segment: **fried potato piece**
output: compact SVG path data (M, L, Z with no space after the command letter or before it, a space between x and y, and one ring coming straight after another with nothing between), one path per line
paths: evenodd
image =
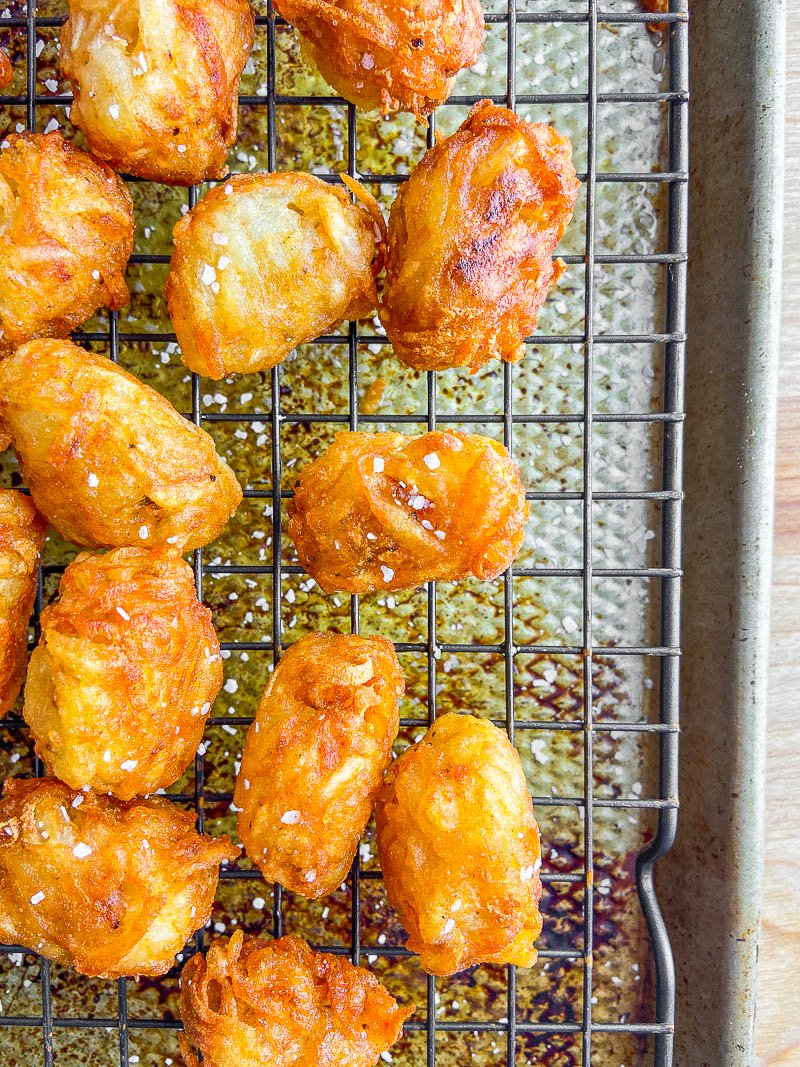
M450 96L457 72L476 63L482 49L484 22L480 0L381 0L276 0L275 6L283 16L300 30L303 48L325 79L347 100L367 110L379 109L384 115L398 111L409 111L421 120Z
M74 97L70 118L82 131L90 150L119 170L145 179L186 186L225 176L227 152L236 139L239 80L254 40L254 18L247 0L125 0L70 0L70 12L61 34L61 69L72 85Z
M492 358L515 361L524 355L524 338L532 332L550 287L563 271L563 262L552 260L552 253L570 221L579 190L569 140L545 124L533 124L486 100L477 103L459 129L427 152L408 181L400 189L390 212L386 278L380 310L381 321L398 357L412 369L431 370L467 366L473 373Z
M304 940L289 935L272 942L236 931L230 939L214 938L206 957L196 953L187 963L181 975L180 1014L186 1032L180 1035L181 1050L188 1067L199 1067L193 1046L200 1050L206 1067L359 1067L372 1067L400 1036L404 1020L413 1013L414 1007L402 1007L371 973L338 956L313 952Z
M481 435L436 431L415 438L397 433L339 433L325 453L301 471L289 509L288 530L303 566L327 593L342 590L352 593L412 588L430 580L458 581L471 574L480 579L493 579L507 567L521 548L529 510L517 467L502 444Z
M186 367L217 380L232 372L243 373L269 369L283 360L297 345L334 329L344 318L357 319L375 310L377 299L373 269L378 269L384 223L378 206L368 193L355 186L370 208L352 203L344 189L333 187L314 175L297 173L243 175L210 191L174 228L175 249L166 288L168 307Z
M538 907L541 890L539 834L519 755L504 733L488 721L451 712L438 719L419 742L407 750L392 764L378 797L376 811L378 851L389 901L398 912L409 935L407 947L420 954L423 969L434 975L450 975L483 961L531 966L537 957L534 943L543 926Z
M240 836L247 853L269 881L276 881L307 898L317 898L334 891L344 881L370 816L399 725L398 700L404 692L404 679L392 643L383 637L316 633L302 638L288 649L272 676L247 735L234 796Z
M133 244L134 220L131 198L124 183L112 170L65 140L58 131L45 135L29 133L11 134L0 154L0 357L33 337L66 336L89 318L100 305L119 310L129 301L124 275Z
M209 610L197 600L192 569L175 551L125 548L102 555L84 553L67 567L60 584L58 599L41 613L41 638L31 657L26 684L24 714L35 742L36 752L50 772L75 789L88 787L127 800L175 783L195 755L212 704L222 686L223 676L220 649Z
M38 509L64 537L77 544L91 547L133 545L158 548L168 543L183 551L204 545L215 538L238 506L243 493L232 471L216 451L211 436L182 417L165 398L106 358L86 351L67 341L42 340L29 342L0 364L0 444L13 440L26 481Z
M28 640L28 625L36 594L40 557L47 526L26 495L9 489L0 489L0 716L4 715L15 703L26 668Z
M189 937L209 920L221 862L234 860L240 851L225 835L215 840L194 831L194 816L160 797L123 802L98 794L75 791L55 779L7 779L0 804L0 942L22 944L85 975L105 977L164 974Z

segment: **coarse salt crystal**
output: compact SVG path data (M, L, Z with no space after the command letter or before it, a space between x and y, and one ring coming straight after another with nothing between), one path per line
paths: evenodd
M91 847L82 842L78 842L73 849L73 854L76 858L81 859L88 857L92 852Z
M265 899L258 896L253 899L252 904L253 908L259 911L264 909L265 905Z
M300 822L301 814L299 810L287 810L280 818L281 823L289 825L294 825Z
M369 70L373 69L375 62L373 55L369 53L365 53L362 58L361 63L364 69Z
M441 463L437 453L427 453L423 458L423 461L430 470L434 470L440 467Z
M138 760L129 759L122 762L120 766L122 770L126 772L130 772L134 770L138 764Z
M213 232L212 239L213 243L217 245L224 246L228 244L228 239L226 235L222 233L218 232Z
M130 615L120 606L116 606L116 609L115 609L122 619L126 621L130 621Z
M533 865L531 865L522 868L520 872L520 880L523 882L527 882L531 880L535 872L535 869Z
M452 918L448 918L443 929L443 935L446 936L454 929L456 924L454 919Z
M385 463L382 457L377 456L373 458L373 473L380 473L384 471L385 467Z
M178 535L173 535L173 536L166 538L166 543L170 544L174 544L178 542L179 538Z
M238 682L234 679L231 678L226 680L223 687L225 691L230 694L235 693L238 689Z
M381 572L385 583L389 583L393 578L395 573L393 569L387 566L382 564L381 567Z
M179 154L184 154L186 151L186 145L182 144L178 144L180 145L177 145L177 150Z
M111 758L111 754L110 749L106 749L103 753L102 758L104 762L110 762Z
M99 485L99 481L98 477L94 472L89 472L87 479L87 483L90 487L94 488Z
M305 882L310 883L314 881L316 877L316 870L311 869L305 873Z
M120 108L118 104L114 103L115 104L110 105L108 109L109 114L114 120L118 120L120 115Z
M149 537L149 529L146 525L142 525L139 529L138 534L140 539L145 540Z
M75 797L71 803L72 808L78 808L85 798L80 794Z
M39 891L30 897L30 903L35 906L42 902L45 897L44 891Z
M456 899L451 906L451 911L456 912L460 910L462 903L460 899Z
M367 540L374 541L378 540L377 539L377 535L369 531L366 535Z
M222 270L226 268L230 262L230 258L225 255L220 255L217 265L217 269Z
M93 269L91 273L92 278L96 281L99 281L101 277L100 271L96 269Z
M209 285L216 279L216 271L214 267L206 263L203 267L203 271L201 277L202 284Z

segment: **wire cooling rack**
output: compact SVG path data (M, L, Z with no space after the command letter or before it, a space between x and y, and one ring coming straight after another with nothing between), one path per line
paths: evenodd
M359 374L362 346L381 344L382 334L350 324L347 333L323 337L319 344L347 353L346 411L282 410L282 367L263 376L255 411L209 411L201 378L187 375L192 421L213 431L245 426L266 442L272 485L250 480L244 494L272 523L256 562L216 556L214 546L193 553L197 592L208 597L210 580L234 578L269 602L266 630L221 643L227 657L266 653L275 664L293 629L286 581L300 582L304 572L287 556L281 512L292 489L285 484L288 431L314 425L355 430L409 424L413 433L452 423L496 434L514 452L515 437L532 425L580 430L580 445L573 464L583 476L577 488L529 489L532 506L573 502L579 514L581 557L576 567L517 564L499 582L501 634L476 644L443 639L440 607L450 592L430 585L410 603L419 612L420 639L395 641L399 654L423 662L417 715L402 718L401 728L409 739L437 715L447 657L473 657L498 668L502 693L487 713L518 744L526 732L568 733L580 739L574 790L533 796L541 823L549 808L570 805L579 813L583 852L567 867L544 863L545 916L562 888L578 904L569 942L544 939L539 966L561 983L561 1008L533 993L513 967L491 969L483 1005L497 1002L490 1017L468 1010L443 1019L440 1002L447 982L416 974L417 1012L389 1061L413 1064L482 1063L593 1064L672 1063L674 962L653 886L654 863L669 849L676 829L677 798L682 389L685 336L688 75L686 0L671 0L669 14L648 15L632 0L610 0L603 11L594 0L509 0L503 7L487 5L486 22L506 35L505 91L457 95L441 108L465 107L486 94L513 109L567 104L585 111L584 173L584 248L563 258L583 271L581 330L536 334L535 347L570 346L580 352L583 410L530 413L515 410L514 367L493 367L501 403L493 410L440 412L440 374L421 375L425 409L422 413L365 411ZM176 970L163 983L149 983L156 999L131 1001L137 982L102 983L55 975L59 969L20 946L1 946L0 960L29 976L12 990L7 969L0 1020L0 1060L7 1064L171 1064L174 1056ZM613 1019L598 1013L597 953L608 890L598 885L597 814L610 809L654 820L635 858L635 884L647 929L642 967L652 977L639 1014ZM658 664L653 721L609 719L600 714L598 679L607 664L609 645L595 640L594 583L604 579L646 580L660 587L655 642L613 643L614 662ZM25 56L25 83L0 98L5 133L18 123L41 132L72 99L57 87L39 85L40 34L62 25L63 9L33 0L25 7L9 2L0 13L0 43ZM278 150L279 108L309 106L346 109L346 171L382 191L404 180L403 173L366 173L359 163L358 112L335 95L280 93L275 67L284 26L266 2L256 19L258 32L265 35L266 82L239 102L265 116L265 151L257 167L287 167ZM369 933L370 911L382 879L362 846L340 903L348 920L328 937L328 906L311 921L309 938L320 947L370 964L388 984L409 960L399 928L374 940ZM598 190L610 183L665 187L666 250L618 254L596 252ZM596 271L600 266L653 267L665 273L663 320L638 333L595 331ZM613 349L641 345L663 353L663 387L658 410L615 412L595 411L593 387L597 345ZM518 74L517 39L523 27L539 26L543 35L571 23L585 28L588 65L583 86L568 92L528 93ZM599 27L619 29L666 23L667 86L657 91L601 90ZM641 170L598 169L599 108L658 104L664 117L667 169L648 158ZM661 434L662 471L658 488L597 489L595 435L614 423L625 431L644 426ZM644 566L599 566L595 559L593 508L621 509L632 501L661 510L657 559ZM580 615L566 640L536 640L517 624L520 578L577 582ZM581 697L563 714L520 714L518 671L521 659L549 657L573 662ZM656 746L653 796L598 794L596 748L632 736ZM222 871L219 896L249 884L249 928L270 928L274 936L297 931L302 916L279 886L269 889L245 862ZM205 742L190 775L169 794L176 802L194 805L200 830L230 828L231 783L210 772ZM123 311L89 324L75 339L119 359L133 346L173 345L175 338L155 320L127 329ZM2 744L10 773L25 772L26 729L18 713L5 720ZM249 714L223 714L215 707L208 731L246 730ZM45 562L35 618L63 569L63 558ZM132 256L132 270L167 264L168 252L150 252L146 247ZM363 604L351 597L348 622L354 632L363 624ZM466 999L484 986L474 974L462 988ZM200 930L188 951L202 949L209 934ZM70 982L82 982L89 993L72 996ZM332 169L313 168L328 180L338 180ZM42 774L42 766L29 758L28 773ZM453 1054L448 1041L471 1041ZM436 115L427 131L427 145L433 144ZM189 189L185 201L193 207L199 190Z

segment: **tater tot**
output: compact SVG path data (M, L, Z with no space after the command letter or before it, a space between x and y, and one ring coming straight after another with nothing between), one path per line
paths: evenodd
M378 851L389 901L398 912L409 935L407 947L420 954L423 969L434 975L449 975L481 962L533 965L537 955L534 944L543 926L538 908L540 889L540 838L519 755L504 733L487 720L451 713L437 720L420 741L404 752L391 766L378 797L376 811Z
M272 942L237 931L229 938L213 939L206 958L196 953L185 966L181 978L180 1014L186 1033L179 1036L186 1067L199 1067L194 1049L200 1050L206 1067L373 1067L400 1036L403 1022L415 1009L401 1006L372 973L338 956L313 952L304 940L289 935Z
M89 976L110 977L165 974L192 933L203 926L210 917L220 862L234 860L240 851L225 835L215 839L194 832L194 811L183 811L161 797L123 802L101 795L73 790L53 778L6 780L0 807L0 942L18 943Z
M482 50L484 22L480 0L358 0L276 0L275 6L283 16L300 30L304 49L327 81L346 99L367 110L378 109L384 114L400 111L412 112L417 118L424 118L451 95L455 74L476 62Z
M131 198L123 181L109 168L68 142L57 132L42 135L30 133L10 134L0 153L0 357L34 337L66 336L89 318L102 305L118 310L129 301L124 275L133 244L134 220Z
M236 138L239 79L253 43L254 19L246 0L70 0L70 11L61 36L61 69L72 85L74 97L70 118L82 131L90 150L119 170L146 179L180 185L190 185L225 176L227 153Z
M67 567L60 584L58 599L41 613L41 638L31 657L26 684L24 715L31 729L37 754L51 773L75 789L87 787L125 800L172 785L195 755L212 704L221 687L223 677L220 649L209 610L197 600L193 571L176 552L125 547L103 555L83 553Z
M27 659L29 621L36 594L40 556L45 537L46 525L28 496L10 489L0 489L0 716L4 715L15 703L25 671Z
M276 881L307 898L317 898L335 890L345 879L372 809L399 725L398 700L404 690L403 676L392 643L383 637L316 633L302 638L288 649L274 672L248 733L233 798L239 810L239 834L247 853L269 881Z
M520 549L529 512L519 472L503 445L490 438L453 431L436 431L415 438L397 433L339 433L324 454L301 471L289 509L288 529L302 564L326 592L341 590L352 593L411 588L430 580L458 581L469 575L492 580L508 566Z
M67 341L44 340L27 343L0 364L0 446L12 439L28 486L38 509L67 540L89 547L133 545L144 547L171 545L183 551L205 545L219 534L241 500L242 491L232 471L216 452L211 436L182 417L164 397L104 357L84 350Z
M524 340L536 326L538 314L550 287L563 271L563 261L552 262L552 253L571 219L579 188L568 139L546 124L531 124L509 110L485 100L475 105L460 129L428 151L408 181L400 189L390 213L386 278L379 315L397 356L408 366L422 371L464 366L474 372L492 358L515 361L524 355Z
M364 190L354 187L367 206L352 203L347 192L307 173L277 173L240 176L208 192L174 228L175 247L166 289L168 307L185 364L193 371L218 380L227 374L260 371L277 365L298 345L334 329L344 319L358 319L373 311L377 303L374 272L379 266L384 222L376 203Z

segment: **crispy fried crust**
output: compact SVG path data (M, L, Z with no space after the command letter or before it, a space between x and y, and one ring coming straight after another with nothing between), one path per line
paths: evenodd
M403 1022L415 1009L401 1007L374 975L342 958L324 953L314 953L302 939L290 936L271 942L236 931L230 939L218 938L213 941L205 958L197 953L185 965L181 978L180 1014L186 1032L180 1036L181 1048L187 1067L197 1067L198 1060L192 1047L199 1049L206 1067L372 1067L400 1036Z
M183 418L164 397L104 357L86 351L67 341L44 340L27 343L0 364L0 435L12 438L36 506L63 536L77 544L93 547L131 545L154 548L170 544L184 551L204 545L218 535L241 501L241 489L228 465L216 454L212 437Z
M89 787L125 800L172 785L192 759L201 740L206 719L223 681L219 644L208 609L197 600L192 569L174 551L119 548L105 555L83 554L67 567L60 584L58 599L41 613L41 638L32 655L26 684L24 715L35 741L36 752L52 773L73 788Z
M0 89L4 89L8 87L13 79L13 69L9 58L7 54L4 50L0 50Z
M383 637L315 633L300 639L286 652L269 683L248 733L234 795L240 836L247 853L269 881L277 881L304 897L317 898L336 890L346 876L371 811L399 727L398 700L404 690L403 676L392 643Z
M206 194L174 228L175 247L166 289L169 312L181 347L183 361L191 370L218 379L232 372L265 371L283 360L294 347L333 329L345 318L356 319L373 312L377 302L373 266L383 246L383 220L373 199L363 190L372 210L351 202L347 192L306 173L277 173L240 176Z
M460 129L427 152L409 180L400 189L390 213L386 279L380 310L381 321L398 357L411 368L430 370L466 366L473 372L493 358L516 361L524 354L524 338L532 332L550 286L562 273L563 264L551 256L571 217L579 189L568 140L547 124L531 124L509 110L485 100L475 105Z
M449 975L480 962L509 963L530 967L536 960L535 941L543 927L538 908L540 893L540 841L520 759L505 733L486 720L450 713L437 720L422 739L393 762L378 797L376 811L378 851L389 901L398 910L408 934L408 948L419 953L424 970L437 975Z
M301 471L289 509L288 529L302 564L326 592L363 593L380 589L414 588L428 580L458 581L469 575L491 580L506 568L520 549L529 512L518 469L501 443L479 435L436 431L415 438L396 433L339 433L327 451Z
M301 31L303 47L326 80L346 99L367 110L379 109L383 114L408 110L422 120L451 95L455 74L476 62L482 50L484 22L480 0L348 0L275 0L278 11Z
M225 176L227 151L236 139L238 82L253 43L254 19L247 0L128 0L123 5L111 0L70 0L70 13L61 35L61 69L72 85L74 96L70 119L81 129L91 151L126 173L161 182L185 186Z
M163 798L140 799L125 803L99 794L77 792L53 778L28 780L10 779L5 782L0 813L0 942L21 944L89 976L160 975L167 971L191 934L209 919L221 861L235 859L239 851L225 835L215 840L194 832L194 812L184 812Z
M44 135L29 133L11 134L0 155L0 357L33 337L66 336L103 305L117 310L129 301L124 275L133 244L134 221L131 198L122 180L108 167L64 140L59 132Z
M642 6L645 11L652 13L664 13L669 11L669 0L642 0ZM646 24L647 28L650 32L657 33L666 31L668 24L663 22L652 22Z
M7 489L0 489L0 717L13 706L19 691L27 662L28 625L36 593L40 556L45 537L46 525L29 498L22 493Z

